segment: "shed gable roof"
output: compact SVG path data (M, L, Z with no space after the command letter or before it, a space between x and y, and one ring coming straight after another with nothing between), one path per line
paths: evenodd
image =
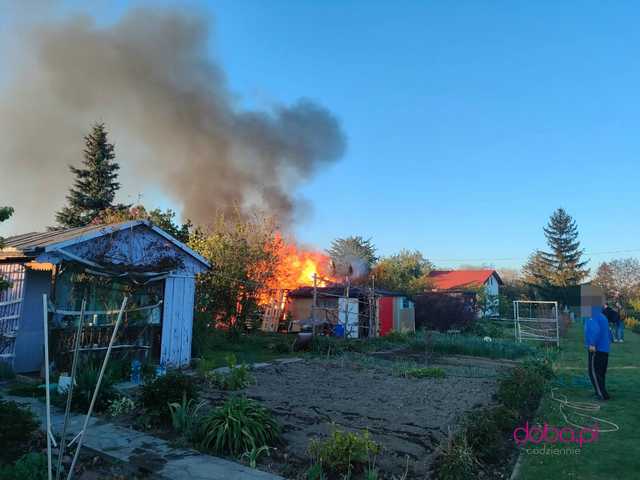
M438 290L461 290L475 288L482 286L488 281L490 277L494 276L499 284L503 283L501 279L495 270L487 269L481 270L453 270L451 271L437 270L430 272L429 277L434 288Z
M177 248L195 259L206 267L210 267L209 262L202 256L160 228L145 220L134 220L105 225L96 225L43 232L33 232L4 239L4 247L0 252L0 259L5 258L22 256L27 257L34 257L42 253L47 253L120 231L133 228L142 225L169 241Z

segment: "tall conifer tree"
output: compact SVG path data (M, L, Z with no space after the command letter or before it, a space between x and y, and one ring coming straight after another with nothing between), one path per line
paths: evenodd
M85 138L85 144L83 164L81 168L70 166L70 170L75 176L74 184L67 197L68 205L56 213L56 221L61 225L67 227L77 227L87 225L103 211L114 206L113 202L120 185L117 181L119 166L115 161L115 152L114 145L108 142L108 134L103 123L96 123L89 134Z
M559 207L551 216L548 224L543 230L551 251L542 253L542 259L551 275L550 281L554 286L561 287L576 286L589 275L589 269L584 268L588 262L582 260L584 252L580 247L578 239L578 229L575 220L563 209Z

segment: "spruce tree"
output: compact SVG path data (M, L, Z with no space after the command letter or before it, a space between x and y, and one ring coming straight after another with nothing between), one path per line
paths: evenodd
M549 283L558 287L567 287L577 285L588 276L590 270L584 268L589 261L581 261L584 253L578 240L578 229L575 220L563 209L559 207L551 216L548 224L543 230L551 251L542 253L540 258L545 265L549 275Z
M115 161L114 145L108 142L108 134L103 123L96 123L89 134L84 137L85 143L83 166L79 168L73 166L69 167L75 178L74 184L67 197L68 205L56 213L56 219L59 224L66 227L77 227L87 225L103 211L112 207L116 192L120 189L120 185L117 181L119 166Z

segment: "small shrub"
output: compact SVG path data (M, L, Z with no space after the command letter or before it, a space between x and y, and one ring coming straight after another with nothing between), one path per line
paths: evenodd
M440 480L466 480L476 478L476 473L478 465L478 461L474 456L472 448L469 445L465 436L461 435L455 437L450 434L441 456L436 466L437 478Z
M9 388L7 392L9 395L23 397L28 397L37 398L44 397L46 393L44 386L42 385L23 383L16 383Z
M131 399L123 395L122 397L109 401L109 404L107 408L107 414L112 417L116 417L128 414L135 409L135 402Z
M175 402L169 404L168 406L170 413L172 426L177 433L190 437L194 434L194 427L198 424L200 410L205 404L205 402L196 403L196 399L187 400L186 393L184 391L181 403Z
M34 433L38 428L38 424L30 410L21 406L17 403L12 401L0 401L0 462L11 462L18 458L26 449Z
M346 432L335 429L327 439L321 440L318 439L312 440L308 448L309 453L316 463L320 464L323 470L333 474L348 475L355 471L362 471L366 465L370 462L371 458L376 456L380 450L379 445L371 439L368 430L362 433Z
M251 468L257 468L257 462L260 457L264 454L269 456L270 446L264 445L260 447L254 447L250 450L242 454L241 459L246 459L248 463Z
M8 363L0 360L0 380L11 380L15 379L15 374L11 365Z
M76 384L73 391L72 408L79 411L87 411L89 407L98 379L101 366L92 362L88 362L80 367L75 380ZM117 394L113 386L115 382L112 371L108 368L103 376L94 408L97 412L105 410L108 406L110 401L115 398Z
M543 393L545 385L545 377L536 369L525 365L515 367L506 377L499 379L497 397L500 402L506 407L511 410L517 411L522 417L530 417L535 413Z
M322 469L322 465L317 463L315 464L314 464L307 470L306 475L307 480L326 480L326 476Z
M164 422L168 422L171 417L168 404L176 402L180 402L185 394L188 400L197 399L198 395L196 385L193 378L178 371L172 371L163 376L158 377L143 386L142 393L142 403L149 415L158 421Z
M0 467L0 480L46 480L48 475L47 468L47 459L46 455L39 453L29 453L24 455L13 465Z
M625 327L632 330L639 329L640 329L640 321L637 319L633 317L628 317L624 319L624 323Z
M238 456L253 449L274 444L280 436L280 428L270 411L255 401L241 397L231 397L225 401L223 405L216 408L202 419L200 430L200 448L220 454L228 454L234 456Z
M443 378L446 376L445 372L442 368L434 367L418 367L407 370L407 377L418 378Z
M231 390L233 391L245 388L256 381L250 372L250 368L245 364L238 365L234 355L229 355L226 359L229 372L225 373L217 372L209 372L205 374L205 379L210 385L215 386L224 390Z
M503 406L499 406L492 408L488 408L471 414L467 419L465 427L466 437L468 444L472 449L476 457L482 462L489 464L497 464L507 457L509 449L514 445L510 442L511 433L517 424L518 420L518 413Z

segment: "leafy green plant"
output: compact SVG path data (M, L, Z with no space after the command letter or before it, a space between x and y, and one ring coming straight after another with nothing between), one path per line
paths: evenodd
M472 449L469 445L465 435L454 436L450 433L442 453L436 466L437 478L440 480L466 480L476 478L476 474L478 465L478 461L475 457Z
M198 403L194 398L187 400L186 392L183 392L183 395L181 403L175 402L169 403L168 407L170 412L172 426L177 433L190 437L194 433L194 428L197 424L199 420L200 409L205 405L204 401Z
M260 447L254 447L250 450L242 454L241 459L246 459L250 467L255 469L257 466L257 462L260 457L264 454L268 456L270 455L269 452L271 447L264 445Z
M484 463L489 464L499 464L508 454L509 449L514 445L509 441L511 433L517 424L518 420L518 413L503 406L499 406L474 412L467 417L465 428L466 438L469 445L478 459Z
M0 480L47 480L47 457L41 453L29 453L24 455L12 465L0 467Z
M38 424L30 410L21 406L17 402L0 400L0 446L0 462L11 462L18 458L26 449L34 433L38 428Z
M265 408L255 401L242 397L231 397L203 418L200 427L200 448L216 453L237 456L265 445L272 445L277 441L280 435L280 427L269 410Z
M72 407L75 410L84 411L88 410L96 386L100 371L101 365L92 362L88 362L79 368L75 381L76 385L73 390ZM117 394L113 386L115 382L112 370L107 369L102 379L100 389L97 396L95 406L95 411L104 411L108 406L110 401L115 398Z
M307 480L326 480L326 476L322 469L322 465L318 463L315 463L307 470L306 475Z
M135 409L135 402L131 399L123 395L122 397L111 400L107 408L107 414L112 417L116 417L128 414Z
M36 397L34 398L44 397L46 392L44 386L42 385L26 383L16 383L9 388L6 392L10 395L22 397Z
M142 393L142 403L148 414L157 420L164 422L168 422L171 418L169 404L176 402L180 402L185 394L187 400L197 399L198 395L195 380L191 377L184 374L178 371L169 372L165 375L157 378L143 386Z
M205 375L205 379L210 385L215 386L224 390L239 390L245 388L256 380L254 378L250 373L250 369L245 363L238 365L235 355L231 354L226 357L228 372L224 373L220 372L209 372Z
M523 417L528 417L532 416L537 408L544 391L545 385L545 379L538 369L525 365L514 367L508 375L498 380L498 387L497 398L506 408L516 411Z
M12 367L9 363L2 361L0 361L0 380L11 380L15 379L15 374Z
M322 466L323 471L333 474L349 475L355 471L362 471L371 459L371 457L375 457L380 451L380 446L372 440L368 431L360 433L354 432L345 432L334 428L330 436L324 440L316 439L312 440L308 448L309 453L316 463Z
M406 376L414 378L436 378L438 379L445 378L446 374L442 368L434 367L414 367L416 368L411 368L406 371Z

